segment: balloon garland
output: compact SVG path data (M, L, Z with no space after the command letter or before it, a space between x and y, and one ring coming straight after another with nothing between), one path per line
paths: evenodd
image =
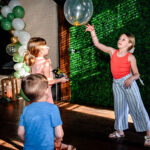
M13 56L13 61L17 63L14 66L14 71L15 69L14 76L14 77L19 78L30 74L30 67L28 66L24 63L23 62L24 57L27 51L27 44L30 38L30 34L24 30L25 28L25 24L22 18L24 17L25 13L25 11L18 0L10 0L9 3L1 8L0 20L1 24L1 28L4 30L9 31L12 36L10 40L12 42L6 46L6 52L11 56Z
M9 3L1 8L0 19L2 29L3 29L10 32L12 36L10 40L12 42L6 46L6 51L9 55L13 56L13 61L17 63L14 66L14 77L19 78L28 75L30 71L30 67L26 65L23 61L24 57L27 52L27 44L30 38L30 34L24 30L25 28L25 24L22 18L24 17L25 13L25 11L18 0L10 0ZM93 4L91 0L76 0L74 4L74 0L66 0L66 1L64 5L64 14L68 22L73 25L77 26L85 24L89 21L93 13Z

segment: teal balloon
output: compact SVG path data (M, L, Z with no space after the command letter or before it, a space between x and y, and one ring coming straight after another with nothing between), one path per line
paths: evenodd
M16 78L20 78L20 76L18 72L16 72L18 71L14 72L14 77Z
M10 22L11 21L14 19L14 14L12 13L8 13L7 18Z
M66 19L69 23L73 25L78 26L85 24L91 19L93 12L93 5L92 0L66 0L65 4L64 5L64 14Z
M30 72L30 67L26 65L23 66L25 67L23 67L25 71L26 72Z
M22 96L24 100L27 100L25 101L30 102L30 98L29 100L28 98L24 93L22 89L20 89L20 96Z
M24 58L17 53L16 52L13 56L13 61L15 62L19 62L20 63L21 61L22 63Z
M7 30L7 31L12 29L12 23L7 19L2 19L1 24L2 29Z
M13 13L15 17L16 18L23 18L25 14L25 11L23 7L21 6L17 6L13 8Z
M0 14L0 21L4 18L2 14Z

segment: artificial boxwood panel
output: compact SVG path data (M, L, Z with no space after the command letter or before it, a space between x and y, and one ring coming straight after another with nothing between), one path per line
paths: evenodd
M149 100L150 94L150 66L149 68L150 55L150 1L144 0L117 0L113 1L107 0L93 0L94 8L94 12L92 17L89 23L94 25L99 41L104 44L112 47L117 48L117 42L119 35L126 32L132 33L135 35L136 39L135 53L134 54L137 59L137 62L140 74L145 84L145 86L140 85L139 81L137 81L140 88L141 94L147 108L150 104ZM70 49L69 47L70 54L70 67L71 89L71 99L72 103L78 103L92 105L105 106L112 107L113 105L112 80L112 76L110 70L110 59L108 54L104 53L99 50L94 46L89 32L85 32L85 26L70 26Z

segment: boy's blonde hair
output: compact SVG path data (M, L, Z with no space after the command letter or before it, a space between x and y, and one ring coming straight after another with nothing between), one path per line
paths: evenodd
M24 93L30 100L35 101L39 100L45 93L46 89L47 91L48 85L48 81L46 77L44 75L40 74L32 74L30 75L29 75L23 78L21 83L21 87Z

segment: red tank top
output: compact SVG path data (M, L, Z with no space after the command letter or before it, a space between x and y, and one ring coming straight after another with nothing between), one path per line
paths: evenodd
M128 62L128 57L130 54L131 53L127 53L125 56L121 57L118 57L117 54L118 50L115 50L115 51L111 58L111 72L113 76L114 79L118 79L123 77L129 74L131 69L131 65L129 61Z

